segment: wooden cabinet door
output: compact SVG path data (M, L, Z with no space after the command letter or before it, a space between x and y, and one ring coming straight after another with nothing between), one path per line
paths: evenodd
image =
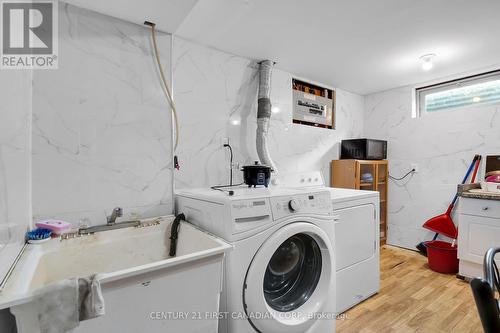
M333 187L354 189L358 189L358 180L357 182L359 172L358 169L358 164L356 160L332 160L331 181L331 186Z
M363 190L367 190L376 191L376 173L377 169L375 164L368 161L357 161L357 175L356 180L357 184L357 189Z

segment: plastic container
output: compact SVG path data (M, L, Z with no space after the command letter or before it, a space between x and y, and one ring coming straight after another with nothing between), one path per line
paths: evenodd
M432 270L440 273L449 274L457 273L459 268L459 261L457 255L457 246L452 246L452 244L447 242L437 240L433 241L426 242L428 262L429 266Z
M494 174L496 175L492 175L485 178L486 182L491 183L500 183L500 174Z
M373 175L370 173L363 173L361 176L361 180L364 182L373 182Z
M485 177L485 181L487 182L494 183L500 183L500 170L495 170L497 171L491 171L487 173L486 173Z
M488 192L496 192L500 193L500 183L488 182L481 182L481 189Z

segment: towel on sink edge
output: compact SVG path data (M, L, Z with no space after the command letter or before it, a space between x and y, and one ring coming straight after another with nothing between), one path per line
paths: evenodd
M70 332L75 328L79 326L79 322L85 320L95 318L105 314L105 309L103 296L99 281L97 274L86 278L73 278L60 281L51 284L37 291L34 305L38 315L38 320L41 333L65 333Z
M95 318L101 316L105 314L105 305L99 280L96 274L87 278L78 278L79 292L79 320L82 321Z
M65 333L70 331L79 325L78 296L77 279L66 279L46 286L37 291L33 304L28 304L28 306L33 306L31 309L36 312L41 333Z

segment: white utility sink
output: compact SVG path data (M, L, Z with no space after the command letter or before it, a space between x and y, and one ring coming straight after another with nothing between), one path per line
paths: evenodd
M185 222L181 222L178 240L176 257L169 257L170 231L173 216L154 219L144 220L143 224L156 224L140 228L128 228L106 231L67 240L54 239L38 245L28 245L0 296L0 309L9 307L16 318L19 333L27 332L32 333L37 332L32 326L33 320L30 305L35 290L56 281L73 277L83 277L99 273L106 306L106 315L96 319L82 322L75 332L108 332L119 327L121 332L136 332L140 331L155 332L217 332L217 317L200 318L198 314L218 311L219 298L222 281L222 265L224 254L231 246ZM171 320L164 313L175 313L186 312L193 313L192 317L182 320Z

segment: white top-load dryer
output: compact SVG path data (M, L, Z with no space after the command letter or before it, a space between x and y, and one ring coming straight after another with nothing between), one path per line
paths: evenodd
M233 195L209 189L180 190L176 195L176 211L184 213L188 221L230 242L234 248L225 258L224 280L221 297L219 332L230 333L335 333L335 260L333 238L334 228L332 202L328 191L311 189L243 188L232 188ZM201 275L199 283L204 283Z
M315 171L284 175L280 179L280 186L284 187L317 190L326 189L330 193L335 224L334 234L336 254L336 312L341 313L380 291L380 254L379 199L379 193L375 191L368 191L347 189L326 187L321 172Z

